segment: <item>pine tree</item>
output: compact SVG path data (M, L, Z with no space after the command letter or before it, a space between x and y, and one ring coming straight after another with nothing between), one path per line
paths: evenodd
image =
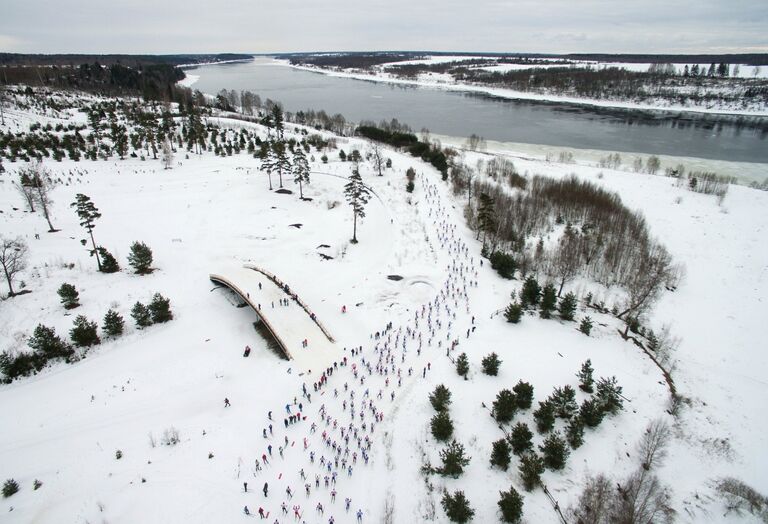
M576 449L583 444L584 424L583 420L578 416L571 418L566 430L566 437L568 442L572 449Z
M450 521L462 524L470 521L474 517L474 512L464 494L462 491L457 491L451 496L446 489L440 502Z
M569 292L560 301L558 309L560 316L563 320L569 321L573 321L576 308L576 298L573 293Z
M447 410L449 405L451 402L451 394L450 390L446 387L441 384L436 386L435 390L430 394L429 399L433 407L437 411L442 411Z
M518 422L512 429L509 436L510 443L513 451L517 456L527 451L532 449L533 446L532 441L533 435L528 426L528 425L522 422Z
M593 324L591 318L587 315L582 321L579 327L579 331L583 333L588 336L590 335Z
M530 408L532 403L534 390L533 386L529 383L520 380L513 388L513 392L515 393L518 408L524 410Z
M623 408L622 387L617 384L616 376L609 378L602 377L597 381L596 388L596 397L603 411L611 414L615 414Z
M545 285L543 289L541 301L541 309L540 316L545 319L549 319L551 316L551 312L556 308L557 296L554 286L550 283Z
M479 195L479 203L477 219L478 223L478 238L481 231L483 234L482 242L484 246L486 243L487 236L495 233L497 224L494 199L484 192Z
M163 323L173 319L173 315L170 309L170 301L159 293L155 293L150 304L149 303L148 310L150 311L153 323Z
M577 375L579 379L579 388L583 391L587 393L592 393L594 381L593 376L593 368L591 363L591 359L588 359L582 364L581 369Z
M452 436L454 427L451 418L447 411L440 411L433 416L430 423L432 435L439 441L446 441Z
M77 215L80 219L80 225L86 229L90 236L92 244L91 256L96 256L98 270L102 271L101 263L93 235L93 230L95 226L95 221L102 216L89 197L79 192L76 196L76 201L71 204L70 207L75 207Z
M357 243L356 230L357 218L363 219L365 215L364 209L370 198L371 191L363 184L362 179L359 173L355 171L349 178L349 182L345 185L344 192L347 200L353 211L353 236L351 240L352 243Z
M124 328L124 318L111 308L105 315L103 321L102 330L107 337L116 337L122 335Z
M539 407L533 414L537 427L538 433L547 433L554 427L555 417L554 408L549 401L539 402Z
M531 491L541 484L541 475L544 471L544 464L542 459L533 451L523 454L520 458L518 469L525 491Z
M67 359L74 353L70 346L66 343L56 334L54 329L40 324L38 324L28 342L28 346L45 359L59 358L59 357Z
M549 397L548 401L553 407L555 416L561 418L569 418L578 411L578 406L575 399L575 391L570 385L566 385L561 388L555 388L554 392Z
M517 262L512 255L499 251L493 251L488 258L491 264L491 267L502 277L506 279L512 279L517 268Z
M466 457L463 445L454 440L447 447L440 451L440 457L443 463L442 467L436 470L440 474L444 476L450 476L457 479L463 472L463 468L469 464L471 457Z
M598 400L594 398L590 398L583 401L579 412L579 417L584 423L586 425L590 427L597 427L602 421L604 416L604 412Z
M297 147L294 152L293 161L292 172L294 176L294 183L298 183L300 188L300 198L303 199L303 183L310 184L310 167L306 155L301 147Z
M500 492L500 498L498 502L499 508L502 514L502 521L505 522L514 524L520 522L523 514L523 498L512 485L508 491L504 492Z
M513 392L507 389L502 389L497 395L496 399L493 403L492 413L496 421L500 423L509 423L513 418L517 409L517 402Z
M469 364L468 359L466 353L462 353L457 357L456 364L456 370L458 374L466 379L468 374L469 368Z
M521 293L521 304L523 308L526 308L538 305L541 297L541 289L536 278L531 274L524 282Z
M4 498L8 498L19 491L19 486L16 480L11 478L6 480L3 485L2 492Z
M507 471L510 461L510 445L505 439L501 439L494 442L492 446L492 451L490 461L491 465L500 467L502 470Z
M92 345L96 345L100 343L100 339L97 333L97 326L96 322L90 321L83 315L78 315L75 319L72 328L69 333L73 344L78 347L88 347Z
M142 242L135 241L130 247L130 253L128 257L129 264L134 268L135 273L140 274L147 274L152 272L153 254L151 249L147 245Z
M523 308L519 303L515 301L508 305L505 311L505 317L508 322L513 323L519 323L522 315Z
M131 310L131 315L134 320L136 324L137 328L141 329L148 326L152 325L152 318L149 309L144 305L137 301Z
M120 269L119 264L113 255L104 248L100 246L96 249L101 260L101 271L105 273L111 273L118 272Z
M77 307L80 305L79 300L79 293L73 285L67 283L63 283L60 287L57 292L60 297L62 303L67 310L72 309Z
M558 431L555 431L547 437L539 448L543 456L543 461L546 466L553 470L560 470L564 468L566 462L570 452L567 444Z
M497 354L493 352L482 359L482 368L484 373L490 376L497 376L500 365L502 361L499 359Z

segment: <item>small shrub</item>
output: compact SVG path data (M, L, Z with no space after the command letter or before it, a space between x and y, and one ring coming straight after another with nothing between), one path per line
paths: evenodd
M514 302L510 303L507 307L505 311L505 318L507 322L514 323L519 323L522 315L523 309L519 302Z
M451 394L450 390L446 387L440 383L429 397L430 402L436 411L440 411L447 410L449 405L451 402Z
M441 501L443 508L450 521L462 524L470 521L474 517L474 512L464 494L462 491L456 491L452 496L446 489Z
M123 454L121 450L116 450L115 456L116 460L120 460L123 456Z
M593 325L591 318L587 315L581 322L578 330L588 336L590 335Z
M139 302L136 302L133 307L131 311L131 315L134 320L136 324L137 328L141 329L148 326L152 325L152 318L149 310L146 306Z
M74 319L73 327L70 331L70 337L74 345L78 347L87 347L99 344L100 340L97 333L97 326L96 322L90 321L83 315L79 315Z
M463 377L466 379L468 374L469 368L469 364L468 359L466 353L462 353L457 357L456 364L456 370L458 375Z
M497 376L501 361L498 356L495 352L488 355L482 359L482 368L484 373L490 376Z
M454 428L453 423L447 411L440 411L432 417L430 424L432 435L439 441L445 441L449 439L453 433Z
M7 498L18 492L20 488L18 484L15 480L11 478L12 479L7 479L3 485L2 492L4 498Z
M450 476L457 479L463 472L463 468L469 464L471 458L465 456L464 446L454 439L447 447L440 451L440 457L443 464L441 468L436 469L436 472L443 476Z
M180 438L178 430L174 426L169 428L165 429L161 440L162 445L171 446L178 444L180 442Z
M35 479L33 483L33 490L38 490L43 484L43 482L37 479Z
M151 302L148 307L152 317L152 321L155 323L163 323L173 319L173 315L170 309L170 301L159 293L155 293Z
M498 502L499 508L502 514L502 521L509 523L519 523L523 514L523 498L512 485L508 491L504 492L500 492L500 498Z
M122 335L124 328L124 318L111 308L105 315L103 321L102 329L105 335L109 337L116 337Z
M136 241L130 247L130 253L128 257L129 264L134 268L135 273L140 274L147 274L153 272L151 267L153 260L153 254L151 249L144 243Z
M80 305L79 300L79 293L73 285L67 283L63 283L57 292L65 309L72 309L77 307Z

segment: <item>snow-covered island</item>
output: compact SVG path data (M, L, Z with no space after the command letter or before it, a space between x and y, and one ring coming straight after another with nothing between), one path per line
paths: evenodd
M118 522L238 522L261 515L267 523L311 523L532 522L764 522L768 511L768 420L761 415L768 392L765 317L768 292L768 166L753 164L752 187L737 183L738 163L714 173L710 162L646 155L519 150L478 140L446 142L399 127L371 126L341 135L327 130L321 120L287 121L280 106L237 102L226 112L187 89L166 103L11 85L4 91L0 143L0 260L3 266L0 308L0 483L0 521L5 523Z

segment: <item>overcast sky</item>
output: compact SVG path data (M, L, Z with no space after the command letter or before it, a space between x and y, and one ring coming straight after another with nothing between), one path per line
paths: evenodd
M241 52L263 53L296 51L409 50L518 52L701 53L768 52L768 0L333 0L52 0L2 0L0 7L0 51L28 53L186 53Z

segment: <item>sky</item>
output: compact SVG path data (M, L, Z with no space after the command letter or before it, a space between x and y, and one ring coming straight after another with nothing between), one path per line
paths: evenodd
M569 53L574 52L638 53L768 53L768 0L349 0L89 0L2 0L0 7L0 52L35 53L105 53L150 54L235 52L260 53L322 51L429 50L436 51Z

